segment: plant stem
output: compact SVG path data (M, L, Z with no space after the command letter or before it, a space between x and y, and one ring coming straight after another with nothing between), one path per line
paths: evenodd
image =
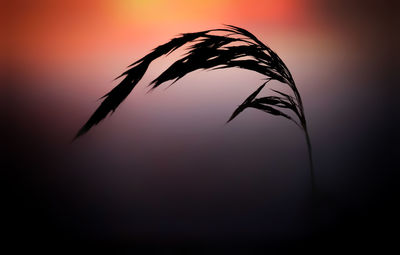
M292 82L292 88L294 92L296 98L298 102L299 112L300 112L299 116L303 130L304 131L307 144L309 160L310 168L311 188L313 196L315 197L317 195L317 191L314 172L314 168L312 156L312 148L309 133L308 134L307 122L306 122L304 110L301 97L294 82L290 74L290 78Z
M314 169L312 155L312 148L310 139L308 131L306 125L304 128L305 136L307 144L309 160L310 168L310 174L311 180L312 194L315 195L316 195L317 190L316 187Z

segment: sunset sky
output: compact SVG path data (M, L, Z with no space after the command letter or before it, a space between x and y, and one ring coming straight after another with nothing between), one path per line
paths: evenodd
M271 0L267 1L242 0L204 1L164 1L158 0L140 1L119 0L115 1L13 1L8 4L9 9L6 14L11 16L10 24L12 44L15 48L19 58L30 61L36 61L40 58L41 63L51 65L58 61L66 62L73 65L75 58L78 54L81 58L114 56L129 52L134 57L139 54L181 32L201 30L226 24L239 24L253 30L258 29L263 34L269 31L296 31L305 29L306 24L313 21L312 10L306 1Z
M287 120L249 109L230 124L225 123L236 107L261 84L261 76L254 72L236 69L193 72L166 90L168 83L148 95L146 85L182 54L182 50L154 62L138 85L114 113L84 136L71 144L71 139L100 103L98 99L119 83L114 79L131 64L159 45L182 33L218 28L230 24L245 28L278 53L291 71L302 96L314 151L317 183L328 195L343 203L330 209L324 226L332 226L341 220L336 212L343 210L367 211L372 194L382 186L384 177L377 172L395 152L388 142L394 139L390 134L398 125L394 112L396 102L391 72L395 43L389 4L374 6L371 1L257 0L177 0L51 1L15 0L2 4L2 22L5 26L3 46L1 107L4 111L6 146L6 157L10 162L9 172L15 179L13 191L18 198L21 216L15 224L26 230L21 233L14 227L15 233L32 239L40 225L44 232L37 238L61 235L67 239L151 242L221 241L302 240L310 235L309 220L309 169L306 146L301 130ZM32 209L31 215L21 213ZM270 86L282 86L277 81Z

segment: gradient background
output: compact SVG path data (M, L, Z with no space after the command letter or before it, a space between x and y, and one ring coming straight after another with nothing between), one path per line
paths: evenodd
M118 0L110 1L2 1L3 20L1 105L2 153L6 182L7 234L10 239L42 249L56 244L66 248L78 244L93 248L117 247L127 249L165 247L239 251L247 249L290 249L320 246L338 248L351 244L355 249L375 244L378 237L390 244L389 230L394 229L397 182L399 147L398 81L395 76L397 70L398 24L394 17L399 11L398 5L389 1L233 0L165 1L157 0L139 1ZM288 121L249 109L228 125L223 125L237 105L260 85L261 76L253 72L233 69L192 73L167 90L160 89L146 95L146 85L166 68L182 51L155 62L138 86L114 114L74 143L69 143L77 131L99 104L96 100L118 83L113 81L128 65L177 34L221 27L224 24L233 24L247 29L277 52L291 70L303 99L314 151L317 184L325 198L314 217L310 208L309 168L305 141L302 132Z

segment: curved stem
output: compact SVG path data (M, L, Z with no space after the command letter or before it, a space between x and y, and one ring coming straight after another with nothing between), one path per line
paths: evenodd
M306 125L304 128L305 136L307 144L309 160L310 168L311 186L313 195L316 195L317 190L316 187L314 169L312 155L312 148L310 139L308 131Z
M299 109L301 114L300 120L304 131L307 145L310 168L311 187L313 196L317 196L317 191L315 179L314 168L312 154L312 148L310 138L307 127L307 122L306 122L304 110L301 97L293 80L293 91L298 102Z

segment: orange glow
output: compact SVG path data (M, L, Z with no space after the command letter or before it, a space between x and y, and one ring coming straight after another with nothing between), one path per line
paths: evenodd
M248 0L171 0L167 1L155 0L75 1L57 1L42 0L38 1L9 1L6 11L10 31L9 44L14 58L18 61L33 64L36 68L39 61L42 66L67 65L75 65L77 61L93 61L93 58L107 59L107 55L117 55L121 52L131 52L132 60L179 33L219 27L223 24L230 24L251 28L260 27L264 29L268 26L281 29L298 28L307 17L305 5L305 0L268 0L264 1Z
M187 1L175 0L164 1L160 0L121 0L114 3L116 14L122 18L125 22L133 22L143 24L149 24L160 25L160 22L174 23L175 22L206 22L210 20L218 20L223 21L227 19L231 21L239 22L248 21L267 21L279 23L289 23L301 17L304 11L302 7L305 1L295 0L267 0L263 1L249 0L222 0L218 1L212 0L191 0Z
M230 1L226 0L219 1L207 0L186 1L172 0L168 1L156 0L122 0L116 1L115 5L117 8L117 15L121 15L124 21L142 24L147 24L160 25L160 22L166 22L170 23L186 21L203 21L209 18L214 18L222 14L224 10L224 8L229 7Z

